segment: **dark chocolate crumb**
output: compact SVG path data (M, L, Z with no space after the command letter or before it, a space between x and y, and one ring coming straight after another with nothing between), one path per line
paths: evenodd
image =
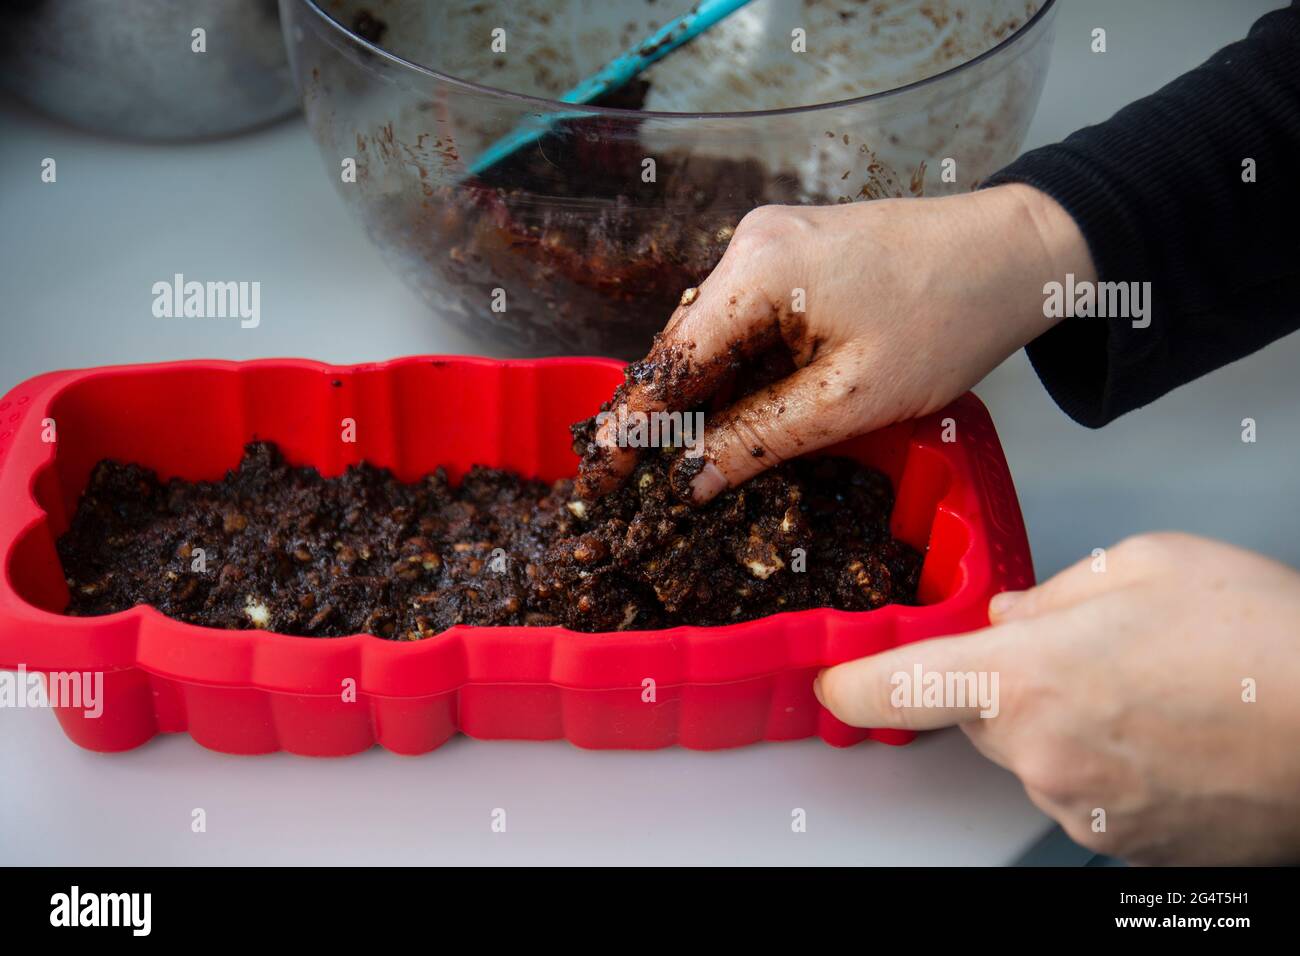
M351 29L356 35L369 42L375 44L380 43L387 29L387 23L364 9L357 12L352 21Z
M887 477L847 459L831 457L788 461L698 508L683 504L675 486L698 471L704 459L661 452L646 457L622 489L591 502L579 500L569 478L549 484L477 465L455 486L441 469L414 483L400 483L388 470L361 463L332 478L285 462L274 444L250 443L238 468L217 481L162 480L142 466L102 460L96 467L58 549L70 590L69 615L100 615L147 603L178 620L218 628L259 629L324 638L363 632L395 640L424 640L455 624L565 626L586 632L734 623L783 611L819 607L861 610L915 601L922 555L888 534L893 492ZM805 551L806 570L791 568L795 548ZM200 547L207 566L195 569Z

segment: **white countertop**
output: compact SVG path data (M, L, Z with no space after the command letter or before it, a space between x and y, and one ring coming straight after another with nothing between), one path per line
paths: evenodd
M839 751L812 740L723 752L585 752L561 743L475 742L460 738L426 757L403 758L378 750L341 760L225 756L205 751L185 736L162 738L130 753L109 756L84 752L64 739L51 713L0 709L0 864L469 863L903 863L997 864L1012 861L1049 827L1012 777L981 759L958 731L934 734L905 749L871 744ZM173 147L128 144L79 133L0 100L0 256L4 307L0 322L0 392L30 375L56 368L212 356L302 355L346 364L414 353L475 352L474 346L428 318L421 304L388 272L327 183L321 161L300 120L225 141ZM1295 535L1300 337L1293 337L1096 433L1075 426L1050 403L1021 354L1005 364L979 390L997 422L1022 499L1040 577L1134 531L1170 526L1224 537L1300 566L1300 536ZM1028 146L1048 142L1097 120L1197 63L1280 1L1062 0L1053 66ZM177 272L261 280L263 321L255 331L221 320L158 323L150 314L152 282ZM1097 56L1087 49L1093 26L1108 28L1109 53ZM1242 445L1239 422L1248 415L1259 422L1259 442ZM40 183L40 161L50 155L58 161L58 183ZM498 806L508 810L508 832L492 834L489 814ZM807 810L807 833L791 833L791 810ZM206 810L207 833L189 829L194 808Z

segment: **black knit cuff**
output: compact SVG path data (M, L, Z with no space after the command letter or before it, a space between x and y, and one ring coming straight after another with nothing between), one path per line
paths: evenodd
M1115 192L1114 181L1101 175L1091 159L1082 155L1067 142L1032 150L989 178L980 188L1019 182L1051 196L1075 221L1085 238L1100 281L1137 278L1146 272L1140 228L1126 210L1131 207ZM1111 324L1129 322L1122 318L1068 318L1026 346L1026 353L1047 392L1066 414L1081 425L1097 429L1129 409L1115 406L1113 396L1124 389L1115 380L1120 366L1128 364L1121 353L1128 337ZM1065 276L1053 276L1056 281L1065 282Z

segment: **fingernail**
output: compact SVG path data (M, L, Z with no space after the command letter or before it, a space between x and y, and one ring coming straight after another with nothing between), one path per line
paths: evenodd
M689 483L692 499L697 503L703 503L711 499L728 486L726 480L720 471L712 462L706 461L700 471Z
M989 602L988 611L990 618L1000 617L1008 613L1019 601L1024 591L1004 591L993 596Z
M814 678L813 687L814 694L818 702L822 707L826 707L822 692L821 684L822 676L826 671L822 671Z

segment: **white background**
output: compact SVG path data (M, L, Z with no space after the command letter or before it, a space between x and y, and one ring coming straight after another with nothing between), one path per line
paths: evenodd
M1013 778L983 761L957 731L933 735L905 749L868 745L841 752L814 741L704 754L677 750L649 753L583 752L563 743L482 743L459 739L420 759L378 751L340 760L225 756L204 751L185 736L161 738L129 754L86 753L65 740L49 712L0 710L0 862L36 864L255 863L998 863L1012 861L1048 827ZM440 326L384 267L325 180L324 168L300 120L222 142L164 147L123 143L76 132L0 101L0 391L50 368L214 356L303 355L346 364L414 353L473 352L475 347ZM1293 337L1095 433L1075 426L1047 398L1021 354L1004 364L979 390L997 422L1021 494L1040 577L1136 530L1175 527L1223 537L1300 565L1300 538L1295 533L1300 337ZM1063 0L1053 65L1027 147L1059 139L1194 66L1279 2L1263 0ZM151 283L174 272L262 281L262 327L244 332L233 322L161 321L150 316ZM1089 33L1095 25L1108 28L1109 53L1089 53ZM41 185L38 164L47 155L58 160L58 184ZM1248 415L1259 422L1259 443L1242 445L1239 422ZM808 812L808 833L792 834L789 813L797 806ZM508 833L489 832L494 807L508 810ZM190 832L191 810L206 809L208 832Z

